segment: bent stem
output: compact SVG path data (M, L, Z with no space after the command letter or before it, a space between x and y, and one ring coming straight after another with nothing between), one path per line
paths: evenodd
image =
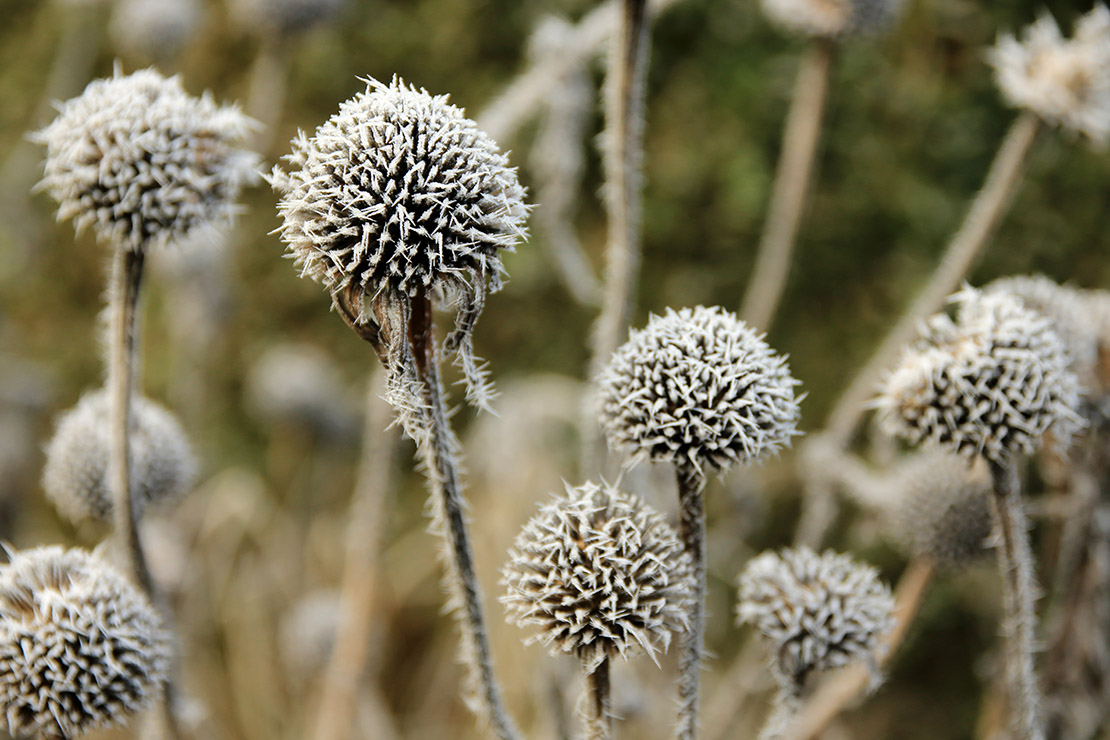
M767 218L759 246L756 261L740 313L745 322L763 331L768 330L775 314L784 288L811 177L827 96L830 74L836 49L836 42L826 38L813 39L802 59L787 120Z
M704 503L702 493L705 483L703 473L691 462L679 462L675 466L680 515L680 533L685 552L689 554L693 563L694 583L692 604L689 616L688 630L682 635L678 662L679 674L678 682L679 698L678 720L676 730L677 740L695 740L698 734L699 690L704 634L704 616L706 583Z
M610 700L610 662L607 656L592 672L586 672L586 677L587 694L585 698L586 704L586 736L588 740L609 740L612 736L612 724Z
M992 462L991 469L995 509L1001 542L999 561L1003 583L1006 686L1010 701L1011 726L1020 740L1044 740L1044 730L1040 714L1041 697L1034 668L1035 631L1036 621L1034 604L1036 587L1026 521L1021 501L1016 466L1009 464L1004 465Z

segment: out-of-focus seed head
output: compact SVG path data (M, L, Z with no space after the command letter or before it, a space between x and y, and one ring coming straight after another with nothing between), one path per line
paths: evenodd
M894 598L873 567L856 563L850 556L829 551L819 555L806 547L785 550L780 553L766 552L751 560L739 577L739 598L736 613L738 623L750 623L760 630L773 645L773 669L783 688L792 693L800 691L808 675L815 670L829 670L859 660L874 665L881 637L894 627Z
M12 553L10 565L0 568L0 704L8 733L19 737L44 735L71 738L95 728L124 723L128 717L145 708L160 693L170 665L171 639L155 610L135 586L98 557L80 550L53 546Z
M693 567L674 530L653 510L637 498L605 484L588 483L578 487L567 487L566 495L545 506L526 525L515 541L501 579L508 592L501 599L511 620L523 628L536 627L538 631L528 642L541 641L554 656L563 653L575 655L591 673L604 659L618 654L626 658L643 651L652 656L669 645L673 633L685 630L693 586Z
M1015 456L1032 453L1051 427L1055 441L1065 448L1082 421L1078 415L1079 391L1077 376L1069 369L1070 357L1048 319L1024 306L1020 299L1005 293L984 293L968 287L952 298L958 306L956 322L943 313L932 318L924 328L922 338L904 352L900 364L886 379L876 404L884 415L887 429L915 444L928 439L950 451L967 456L981 456L997 464L1005 464Z
M243 185L256 178L258 157L240 148L253 123L235 108L218 106L208 94L198 99L187 94L176 77L166 79L151 68L124 76L118 68L113 77L91 82L82 94L61 105L57 118L33 137L47 148L43 186L59 204L58 220L72 219L78 230L91 227L100 239L116 247L138 251L179 238L200 227L230 219L235 211L234 201Z
M301 34L338 17L347 4L347 0L235 0L232 6L232 14L242 27L267 34L286 37Z
M1046 12L1037 21L1025 28L1020 40L1008 33L1001 35L988 53L988 60L995 70L997 82L1006 101L1013 106L1029 109L1051 124L1062 126L1085 135L1097 145L1104 146L1110 138L1110 13L1104 5L1098 4L1076 22L1073 38L1065 39L1053 17Z
M358 419L345 398L344 382L333 361L319 348L311 344L290 343L273 345L263 352L251 366L247 376L246 393L251 407L268 423L282 422L303 425L321 437L335 439L357 435Z
M733 315L719 307L695 307L652 316L644 330L634 330L601 371L598 379L601 422L610 446L633 461L648 458L654 461L690 462L699 467L704 463L720 470L760 460L791 442L800 414L794 387L799 383L791 376L785 358L774 353L759 334Z
M174 58L182 49L199 27L203 16L203 10L198 0L117 0L110 24L110 32L114 42L123 51L147 60L166 60Z
M110 521L112 514L113 499L109 471L111 441L111 413L110 394L102 389L82 396L78 404L60 417L53 437L47 446L43 482L45 492L63 516L75 523L85 520ZM190 489L195 476L196 462L183 429L170 412L149 400L136 397L133 401L130 441L132 486L139 516L150 506L168 502Z
M338 591L326 590L311 593L298 600L281 621L281 658L288 674L301 686L305 685L320 673L330 659L343 616L342 599Z
M903 0L761 0L762 11L772 23L788 33L831 38L855 35L867 35L880 33L886 30L896 22L902 12Z

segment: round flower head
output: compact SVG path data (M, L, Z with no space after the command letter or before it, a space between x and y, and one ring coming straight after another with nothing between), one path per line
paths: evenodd
M1079 402L1077 377L1069 368L1070 358L1048 319L1022 305L1020 299L1005 293L985 293L967 288L952 299L959 306L955 323L943 313L932 318L925 327L923 337L905 352L899 365L888 377L876 405L883 411L889 430L915 443L928 439L953 452L969 456L979 455L996 464L1006 464L1013 456L1031 453L1049 428L1063 447L1081 421L1076 412Z
M690 462L699 467L703 462L721 470L760 459L786 445L796 433L799 410L793 387L799 383L791 376L785 359L773 352L757 333L732 314L718 307L698 307L652 316L644 329L631 331L629 340L616 351L598 378L601 421L610 446L635 461L647 457L654 461Z
M895 485L900 494L891 511L891 521L897 542L912 556L930 558L942 567L955 568L970 562L986 552L986 542L992 530L993 520L989 502L991 480L983 464L969 466L966 460L947 452L931 449L914 455L896 470Z
M1098 145L1105 145L1110 136L1110 11L1100 3L1077 21L1072 39L1065 39L1053 17L1046 13L1025 29L1020 41L1010 34L1001 35L988 54L989 63L994 67L998 84L1005 99L1013 106L1029 109L1051 124L1057 124L1085 135Z
M60 417L54 436L47 445L43 481L43 489L62 515L73 522L89 519L106 522L111 519L112 505L111 482L109 478L111 411L109 394L102 389L82 396L78 404ZM146 399L136 397L133 401L132 430L130 437L132 474L131 478L138 516L149 506L170 500L188 490L195 476L195 461L185 434L178 422L166 409Z
M202 19L202 9L198 0L119 0L114 8L110 28L113 40L122 50L145 59L170 59L180 51L198 28Z
M899 17L904 0L761 0L762 10L771 22L789 33L832 38L850 35L865 35L879 33L890 27Z
M528 642L541 641L554 655L565 653L577 656L590 673L605 659L616 654L628 657L643 650L653 657L656 650L667 648L673 632L684 630L692 597L693 577L691 562L674 530L658 514L636 497L606 485L589 483L576 487L567 486L566 496L546 505L526 525L515 541L502 580L508 591L500 600L505 604L510 620L522 627L537 627L539 633Z
M247 374L246 393L251 406L266 423L282 422L302 425L324 438L339 439L357 433L358 420L345 396L344 382L331 358L317 346L305 343L287 343L270 346L251 366Z
M12 553L10 565L0 568L0 708L9 733L17 737L38 736L71 738L94 728L124 723L127 717L145 708L160 691L170 664L171 640L156 612L142 594L127 579L97 557L81 550L53 546Z
M240 188L255 177L258 157L239 148L253 123L234 108L217 106L209 96L189 97L176 77L167 79L151 68L123 76L118 67L113 77L92 81L81 95L61 105L58 117L34 137L47 148L44 178L41 185L59 202L58 219L73 219L78 231L91 226L100 239L117 247L138 251L182 237L197 227L232 217Z
M810 671L837 668L859 659L874 665L879 638L892 629L894 601L889 588L881 582L875 568L857 563L849 556L828 551L820 555L804 547L760 554L749 562L739 578L739 599L736 611L738 623L753 623L774 645L774 670L783 687L793 693L800 691Z

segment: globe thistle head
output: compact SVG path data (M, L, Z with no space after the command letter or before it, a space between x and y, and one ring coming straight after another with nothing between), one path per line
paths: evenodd
M304 33L337 17L347 5L347 0L235 0L232 5L232 14L243 27L270 35L289 37Z
M829 551L819 555L806 547L785 550L780 553L766 552L751 560L739 577L739 599L736 610L737 622L754 624L773 645L773 669L783 688L791 693L799 692L811 671L837 668L854 661L865 661L873 666L879 649L879 639L894 627L894 598L874 568L854 561L850 556Z
M668 310L661 316L652 316L644 329L631 331L628 341L617 350L598 376L601 422L610 446L636 461L645 457L654 461L689 462L700 468L703 463L720 470L762 459L790 442L800 415L794 388L799 382L791 376L785 358L774 353L758 333L725 309L700 307Z
M1009 34L1002 34L988 54L988 60L995 70L997 82L1006 101L1013 106L1031 110L1050 124L1059 125L1083 134L1102 147L1110 138L1110 13L1104 5L1098 4L1077 21L1072 38L1064 38L1055 20L1047 12L1025 29L1020 40Z
M788 33L819 37L834 38L855 35L869 35L883 32L896 22L902 10L903 0L761 0L761 6L764 13L772 23Z
M114 42L121 50L144 59L153 60L171 59L177 55L200 26L203 13L199 0L116 0L110 24L110 32Z
M10 554L11 564L0 568L0 703L7 731L14 736L55 736L71 738L95 728L119 724L147 706L160 692L170 665L171 639L155 610L135 586L95 555L79 550L50 546Z
M72 219L79 231L90 226L101 240L135 252L180 238L199 227L230 218L235 213L234 201L243 185L255 179L258 157L239 148L254 124L235 108L218 106L208 94L198 99L187 94L176 77L165 78L152 68L125 75L117 68L112 78L92 81L81 95L62 104L57 118L33 137L47 148L43 186L59 204L58 220Z
M63 516L74 523L86 520L109 521L112 515L113 497L109 475L111 415L110 394L102 389L84 395L75 407L64 413L58 420L54 436L47 445L43 481L44 491ZM141 515L149 506L169 502L190 488L195 477L196 463L187 438L180 425L168 410L146 399L137 397L133 401L130 439L131 477L137 514Z
M894 486L899 494L890 511L890 519L895 539L906 552L912 556L929 558L943 568L958 568L985 554L987 540L993 528L993 518L989 502L991 487L990 475L981 461L969 465L965 459L939 449L928 449L914 455L898 467L894 476Z
M981 456L996 464L1006 464L1016 455L1032 453L1050 428L1059 444L1065 447L1082 421L1076 411L1080 402L1077 376L1069 368L1070 359L1050 320L1024 306L1020 299L1002 292L984 293L968 287L952 298L958 306L956 321L941 313L926 324L921 339L905 351L899 365L886 379L876 404L884 415L888 429L915 444L928 439L950 451L967 456Z
M567 486L566 495L545 506L526 525L515 541L501 579L508 592L501 598L510 620L524 628L534 627L539 631L527 641L544 643L553 655L564 653L577 656L590 673L605 659L618 654L626 658L643 651L653 657L657 649L666 649L674 632L685 630L693 587L693 566L674 530L657 513L636 497L604 484L587 483L578 487Z

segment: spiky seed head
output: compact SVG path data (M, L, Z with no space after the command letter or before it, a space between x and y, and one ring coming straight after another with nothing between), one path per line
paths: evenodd
M772 23L787 33L832 38L847 36L876 34L886 30L896 22L902 10L903 0L761 0L762 11Z
M114 8L110 25L110 32L114 42L125 52L147 60L160 60L171 59L177 55L199 27L202 19L203 10L198 0L118 0Z
M993 523L989 500L991 485L990 475L981 460L969 465L968 461L949 452L932 448L916 453L898 467L894 475L894 485L899 495L892 505L890 516L894 538L909 555L931 559L943 568L958 568L985 554Z
M952 452L968 456L981 456L996 464L1007 464L1013 457L1034 451L1049 428L1060 445L1065 447L1082 421L1078 415L1079 389L1077 377L1069 368L1070 358L1048 319L1024 306L1019 298L1005 293L986 293L967 287L951 299L958 306L956 322L943 313L932 318L924 328L922 337L905 351L898 366L887 376L877 403L889 430L915 444L927 439Z
M1104 146L1110 138L1110 13L1104 5L1098 4L1077 21L1072 38L1064 38L1054 18L1046 12L1025 29L1020 40L1008 33L1000 35L995 46L988 51L988 61L994 67L997 82L1006 101L1013 106L1031 110L1050 124L1062 126L1085 135L1097 145Z
M611 448L624 453L632 462L645 458L657 461L703 463L720 470L760 460L788 444L796 432L800 409L793 388L799 383L791 376L785 358L773 352L758 333L723 308L699 306L652 316L644 329L631 331L628 341L617 350L597 378L601 422Z
M674 530L658 514L638 498L606 484L586 483L577 487L567 486L566 495L542 507L516 538L501 578L507 593L501 598L510 620L523 628L537 628L537 633L526 642L542 642L552 654L569 653L579 658L590 673L606 658L617 654L627 658L641 651L653 655L668 646L673 633L685 630L693 590L693 567Z
M117 68L112 77L91 82L82 94L61 105L57 118L33 138L47 148L43 186L59 204L58 220L72 219L78 230L91 227L100 239L116 247L137 251L177 239L199 227L230 219L235 211L234 201L243 185L256 178L258 157L240 148L254 123L233 107L219 106L207 95L197 98L187 95L177 77L165 78L152 68L125 75Z
M45 735L71 738L95 728L124 723L128 717L145 708L160 693L170 665L171 639L156 611L136 587L96 555L80 550L52 546L12 553L10 565L0 568L0 704L8 732L17 737Z
M83 395L77 405L59 417L54 436L47 445L43 479L43 489L62 515L74 523L85 520L109 521L112 515L113 499L109 471L111 443L111 395L103 389ZM196 463L184 430L168 410L147 399L135 397L132 402L130 445L131 461L131 477L137 512L140 516L149 506L168 503L189 489L195 477Z
M238 22L248 28L279 36L292 36L306 32L337 17L347 5L347 0L235 0L232 6L233 14Z
M894 627L894 601L890 591L873 567L855 562L850 556L829 551L819 555L805 547L761 554L751 560L739 577L739 597L736 613L738 623L750 623L761 631L773 646L773 669L784 689L797 694L810 672L840 667L854 661L864 661L874 666L880 638Z

